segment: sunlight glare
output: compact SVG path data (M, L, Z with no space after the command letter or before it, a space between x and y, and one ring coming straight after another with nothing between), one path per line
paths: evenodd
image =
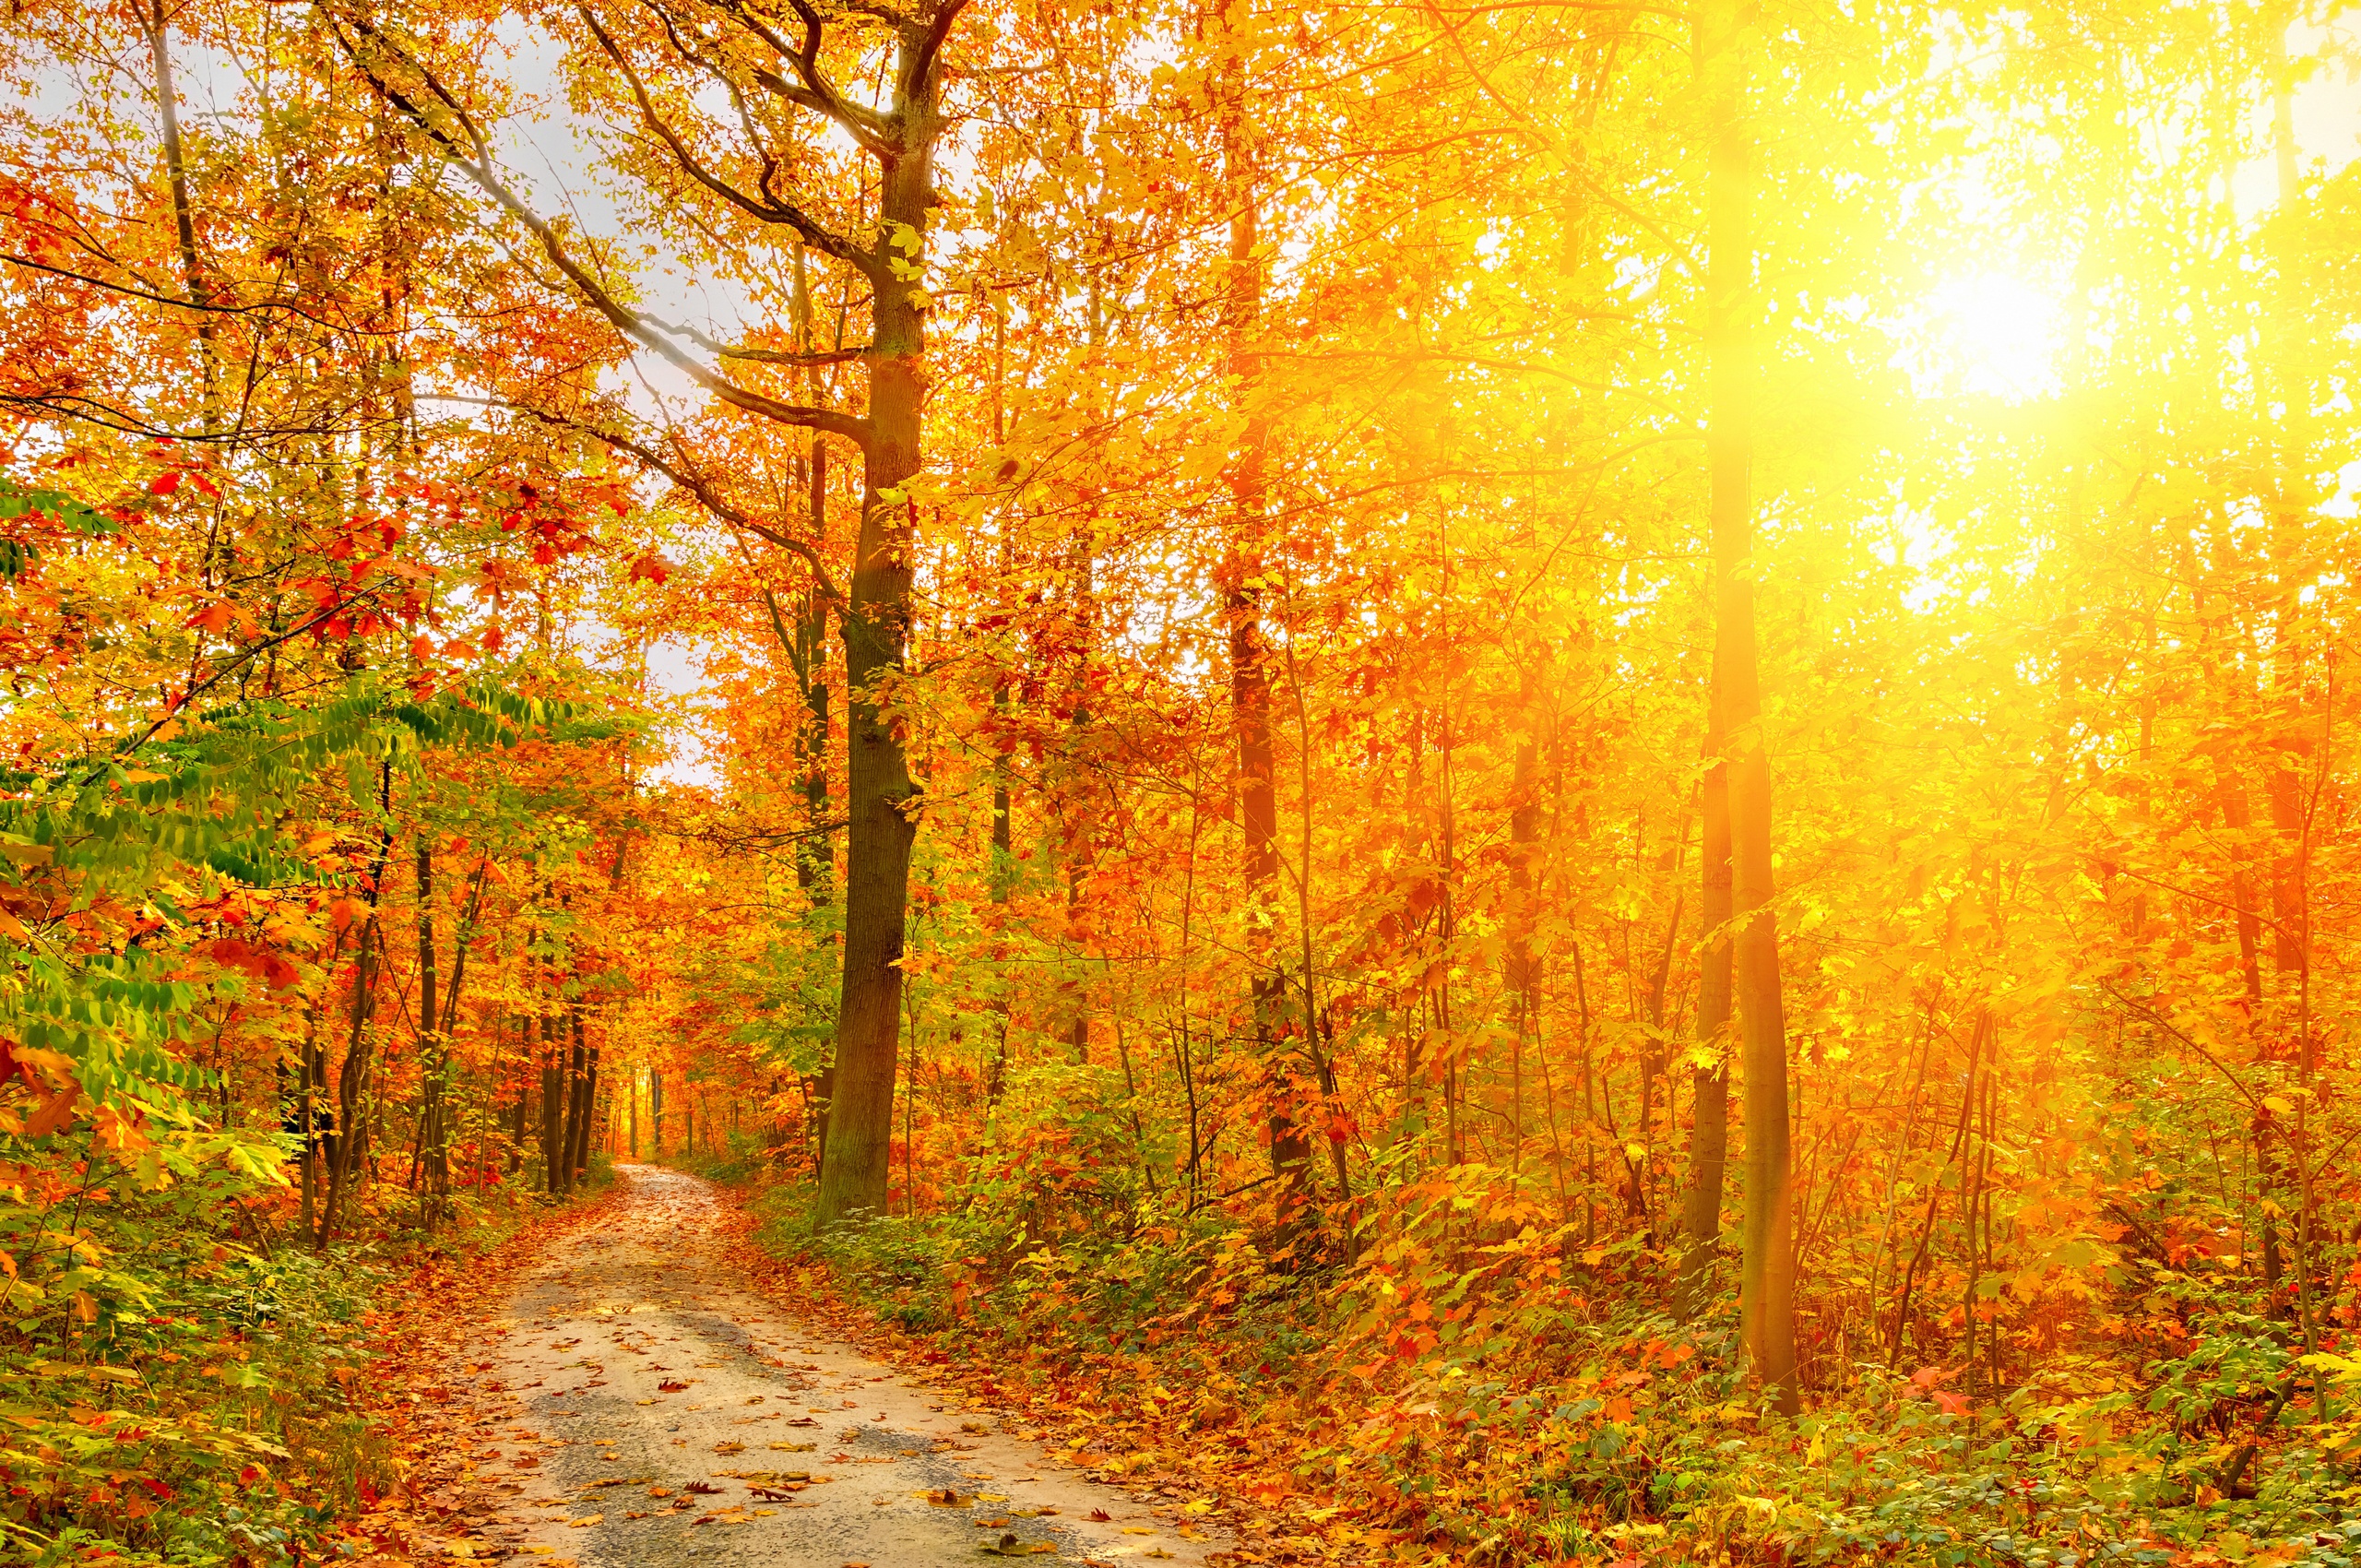
M1920 396L1952 394L1990 397L2011 402L2053 396L2061 390L2055 362L2062 344L2060 306L2050 295L2008 274L1986 272L1952 278L1928 293L1910 335L1917 341L1897 360L1910 374Z

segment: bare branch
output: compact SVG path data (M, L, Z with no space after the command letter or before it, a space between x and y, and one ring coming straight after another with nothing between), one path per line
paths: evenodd
M397 335L395 328L374 328L351 323L331 321L290 300L269 300L243 303L229 302L208 295L198 302L104 279L11 253L0 253L0 262L136 299L188 312L229 315L287 315L332 331L364 337L390 337Z
M654 324L682 336L720 357L748 362L795 366L814 366L854 362L866 358L872 350L870 345L859 345L825 350L798 351L723 343L689 326L658 321Z
M655 351L721 401L779 422L829 433L868 448L869 422L836 410L786 403L735 382L681 350L647 318L624 305L566 246L552 225L534 211L500 178L481 135L468 119L469 141L467 146L408 95L388 82L343 29L349 18L331 17L340 46L376 92L405 113L463 172L537 239L544 254L587 303L623 335ZM420 76L428 89L445 105L457 103L425 65L397 48L363 21L353 25Z
M788 102L822 113L844 127L865 150L883 160L890 160L898 150L889 136L888 122L875 111L848 101L825 77L817 60L825 25L807 0L790 0L806 30L803 46L797 50L740 0L716 0L718 6L768 47L793 65L801 86L772 72L757 71L756 81Z
M779 199L769 192L767 178L763 198L753 196L707 170L656 108L638 73L611 37L585 5L576 10L630 87L646 125L663 142L681 169L707 190L762 222L789 225L809 244L852 266L873 279L882 264L877 255L825 228L795 204Z

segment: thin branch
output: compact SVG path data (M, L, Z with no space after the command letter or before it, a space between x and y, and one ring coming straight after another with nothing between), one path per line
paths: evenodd
M813 571L816 591L828 600L842 600L825 564L812 545L753 519L724 498L711 481L678 459L669 457L635 437L622 434L582 418L513 400L445 394L422 394L435 400L515 411L551 426L587 435L633 457L688 493L718 520L753 534L801 559Z
M2155 1011L2127 996L2109 983L2101 981L2101 989L2124 1006L2146 1018L2200 1054L2225 1077L2253 1110L2260 1113L2262 1110L2260 1099L2235 1073L2208 1049Z
M135 737L110 753L107 766L112 766L136 752L167 725L182 715L197 698L262 654L310 630L351 611L355 604L374 599L374 594L366 593L326 606L308 619L283 632L243 648L226 664L167 706L167 710ZM86 788L106 776L104 766L82 780Z
M394 329L375 328L328 320L291 301L274 300L240 303L223 302L209 295L200 302L113 281L11 253L0 253L0 262L79 283L124 296L194 313L235 315L289 315L330 330L365 337L392 337L397 335Z
M650 320L659 327L685 337L721 358L794 366L816 366L863 360L871 351L871 345L860 345L827 350L796 351L723 343L692 327Z
M850 102L828 81L819 66L818 53L825 25L807 0L792 0L793 7L806 29L802 49L794 48L740 0L717 0L720 7L793 66L801 85L791 83L773 71L757 70L754 79L788 102L823 113L847 130L862 148L883 161L890 161L899 150L889 136L887 121L874 110Z
M1465 20L1456 25L1445 22L1433 0L1424 0L1424 7L1449 42L1467 74L1480 90L1538 147L1547 152L1596 199L1632 221L1662 244L1673 260L1693 278L1698 270L1688 251L1655 221L1607 191L1556 138L1537 125L1526 112L1510 101L1493 83L1476 62L1458 34Z
M658 111L638 73L611 37L587 6L577 6L578 14L628 83L647 127L665 144L678 167L714 195L763 222L783 224L795 230L805 243L856 267L873 279L882 265L879 256L825 228L799 207L770 196L766 179L765 197L757 199L707 170Z
M377 93L401 112L504 211L534 235L545 255L587 302L621 333L652 350L722 401L780 423L825 431L867 448L869 422L836 410L786 403L738 384L676 348L648 318L627 307L568 250L552 224L531 209L497 174L482 134L427 66L397 48L367 22L342 16L330 17L340 46ZM466 135L467 144L410 97L385 78L344 30L349 24L418 74L428 90L453 111Z

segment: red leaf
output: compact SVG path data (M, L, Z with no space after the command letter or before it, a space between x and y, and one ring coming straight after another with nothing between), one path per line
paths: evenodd
M178 489L184 476L179 470L168 470L152 481L149 486L150 493L160 497L170 496Z

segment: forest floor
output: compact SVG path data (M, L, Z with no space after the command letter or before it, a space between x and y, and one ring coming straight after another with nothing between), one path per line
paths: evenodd
M1208 1520L1209 1503L1088 1480L1071 1458L1017 1434L1015 1419L864 1355L789 1304L763 1298L724 1247L730 1206L719 1190L693 1175L627 1165L597 1221L549 1238L516 1268L515 1291L448 1344L443 1365L415 1369L433 1380L431 1440L419 1449L410 1485L416 1530L380 1539L377 1559L531 1560L557 1568L656 1568L713 1560L777 1568L972 1568L999 1555L1103 1564L1150 1559L1200 1565L1225 1545Z

